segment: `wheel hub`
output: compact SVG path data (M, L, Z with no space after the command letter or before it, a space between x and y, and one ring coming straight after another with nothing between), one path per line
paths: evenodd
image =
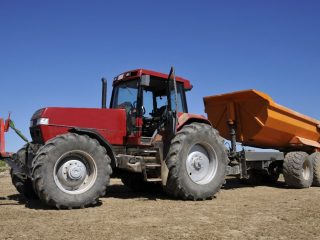
M306 160L303 164L302 174L304 179L307 180L310 178L310 169L307 161Z
M196 155L193 160L192 166L193 166L196 171L197 171L201 170L202 166L201 161L202 163L202 159L201 156Z
M186 169L188 174L190 178L194 183L201 184L206 184L212 180L212 179L215 175L217 167L217 161L215 153L211 155L209 154L205 147L199 144L195 144L190 150L186 161Z
M79 194L84 192L88 190L94 184L97 175L97 171L95 163L91 156L85 152L77 150L73 150L64 154L58 159L54 169L54 178L55 182L59 188L64 192L71 194Z
M60 170L57 175L59 179L63 182L65 186L72 187L72 188L77 186L83 182L87 175L87 171L85 166L81 161L77 160L70 160L65 163L64 163L60 169Z
M86 169L83 163L75 160L74 163L69 163L69 166L66 167L68 175L66 176L72 180L78 180L82 178L86 175Z

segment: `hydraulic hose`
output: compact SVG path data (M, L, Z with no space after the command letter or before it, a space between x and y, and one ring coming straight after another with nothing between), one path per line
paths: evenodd
M23 135L21 131L16 128L13 121L10 119L9 121L9 125L11 129L13 129L18 136L24 141L28 143L28 139Z

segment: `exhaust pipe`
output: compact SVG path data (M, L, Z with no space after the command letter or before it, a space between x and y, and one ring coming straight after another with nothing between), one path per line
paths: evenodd
M104 78L101 79L102 83L102 103L101 107L104 108L106 108L106 103L107 95L106 97L107 93L107 80Z

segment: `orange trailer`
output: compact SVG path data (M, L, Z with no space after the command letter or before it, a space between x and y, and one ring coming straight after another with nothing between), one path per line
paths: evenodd
M205 110L209 119L213 125L220 133L225 138L231 140L230 131L230 125L235 125L236 131L236 139L244 145L262 148L270 148L288 152L295 150L302 150L308 152L320 149L320 121L313 119L285 107L274 102L272 98L266 94L256 90L247 90L237 92L213 96L204 97Z
M205 110L212 125L219 131L221 136L231 141L231 146L228 150L228 155L230 162L227 170L227 174L240 174L240 178L255 178L260 175L264 175L267 179L274 181L278 179L280 173L283 173L286 183L290 186L298 188L304 188L312 186L320 186L320 121L306 116L285 107L274 102L272 98L266 94L256 90L246 90L236 92L213 96L204 97ZM237 141L246 146L279 150L279 152L247 151L243 150L239 152L236 145Z

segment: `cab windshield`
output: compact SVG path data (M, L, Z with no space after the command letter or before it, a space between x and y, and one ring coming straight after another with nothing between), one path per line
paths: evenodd
M142 92L143 90L143 100L142 104L143 112L143 117L152 117L157 112L162 112L166 109L168 102L166 88L166 82L162 79L153 77L150 81L149 86L144 86ZM138 91L139 85L139 81L137 79L129 81L125 81L114 87L114 91L110 108L120 108L128 110L138 107L137 106ZM177 96L178 112L187 112L187 110L183 88L183 84L177 82ZM174 91L171 94L172 109L175 110L174 97Z
M133 80L131 81L127 81L122 83L114 88L114 92L111 105L111 108L121 108L128 109L128 110L134 107L136 107L137 96L138 92L138 82L137 80Z
M150 80L146 83L140 85L141 81L138 79L128 81L124 81L115 86L110 107L116 109L125 109L127 116L127 129L128 133L132 133L136 124L136 117L142 117L142 136L149 137L153 136L157 129L165 122L168 111L168 82L162 78L150 77ZM177 82L177 111L187 113L187 108L184 89L182 83ZM174 112L176 107L174 97L175 93L171 92L170 96L172 97L171 102L171 108Z

